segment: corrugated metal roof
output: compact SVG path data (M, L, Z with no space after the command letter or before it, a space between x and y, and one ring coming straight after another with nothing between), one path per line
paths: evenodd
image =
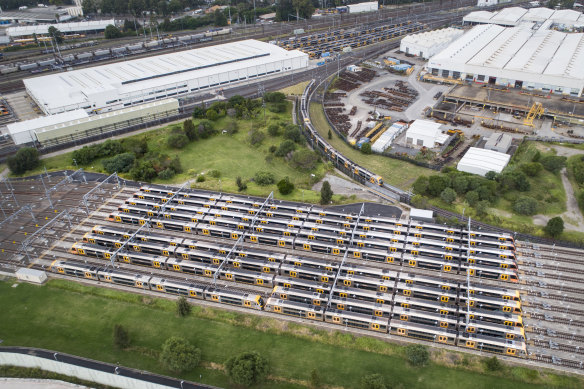
M494 171L500 173L507 165L510 159L510 155L494 151L471 147L458 163L457 169L461 171L465 171L476 174L481 174L483 175L490 171Z
M49 26L53 26L63 33L104 29L108 25L115 25L115 21L112 19L110 20L103 20L83 22L67 23L34 25L26 26L8 27L6 30L6 34L11 37L30 36L34 33L38 35L47 35Z
M76 120L88 117L88 115L85 110L75 110L52 115L46 116L24 121L8 124L7 127L10 134L16 134L22 132L44 127L51 126L66 122L73 120Z

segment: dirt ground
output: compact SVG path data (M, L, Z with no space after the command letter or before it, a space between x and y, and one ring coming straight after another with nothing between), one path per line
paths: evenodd
M327 174L324 178L313 186L311 190L320 191L324 181L328 181L331 186L332 191L336 194L348 196L355 195L358 199L383 203L386 203L377 196L368 191L365 187L340 177L333 174Z

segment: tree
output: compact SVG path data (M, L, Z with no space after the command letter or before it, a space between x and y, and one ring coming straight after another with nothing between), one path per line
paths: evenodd
M238 187L238 191L240 191L240 192L247 189L247 185L242 179L239 175L236 179L236 183Z
M534 177L538 175L543 168L542 164L538 162L529 162L531 163L526 163L522 165L521 164L521 169L526 175L530 177Z
M280 103L285 101L286 100L286 96L284 93L280 92L266 92L263 97L265 102L274 103Z
M489 206L489 202L485 200L481 201L480 201L474 206L475 212L476 210L477 215L481 216L486 214L488 210Z
M222 10L216 10L214 14L214 25L218 27L227 26L228 23L227 18L225 14Z
M114 327L114 345L119 348L122 349L129 347L130 343L129 335L128 332L124 329L122 325L118 324L117 323Z
M201 357L201 353L199 349L192 345L185 339L178 337L169 337L162 346L162 350L160 356L160 362L167 368L175 372L181 372L193 369L195 367L199 364Z
M128 153L123 153L111 158L104 159L102 162L103 167L107 172L111 174L115 172L121 173L122 172L129 172L134 163L135 159L135 155L130 152L126 152Z
M283 157L287 155L296 149L296 144L291 140L286 140L281 143L276 151L275 150L275 155L279 157Z
M540 159L540 163L542 164L545 169L553 173L557 173L565 166L567 159L566 157L558 156L545 156Z
M278 189L281 194L286 195L290 193L294 190L294 185L290 182L289 177L285 177L285 178L278 182L277 185Z
M455 192L460 195L466 193L468 186L468 181L466 176L462 175L457 175L452 181L452 186Z
M284 137L285 139L289 139L297 143L303 143L304 139L302 134L298 127L296 125L290 124L292 125L287 125L285 130L284 133Z
M449 185L449 181L448 177L443 176L439 175L434 175L429 177L428 193L433 196L439 196L445 188L446 189Z
M311 0L292 0L292 4L296 12L295 11L298 20L298 17L305 19L310 19L313 14L315 9L314 5Z
M310 388L313 389L320 389L322 386L322 381L317 369L313 369L311 372L310 379Z
M195 106L192 114L193 118L198 119L204 118L206 113L206 109L203 107L199 106Z
M151 161L137 160L132 168L129 172L133 179L139 181L149 181L156 177L156 172Z
M62 43L64 39L63 36L62 32L55 27L54 26L50 26L48 29L48 36L55 40L58 44Z
M142 14L145 9L145 5L143 0L129 0L127 3L128 10L135 16L142 15ZM124 4L124 2L122 1L116 1L116 3Z
M485 370L488 372L496 372L502 370L504 366L503 365L496 356L493 356L493 357L482 360Z
M327 135L328 139L331 140L332 138L332 134L331 129L329 129Z
M430 356L429 352L427 347L419 344L414 344L416 345L411 345L407 346L405 350L408 361L412 366L418 367L423 366L429 362Z
M495 180L497 178L498 174L494 171L490 171L485 174L485 178L488 180Z
M262 143L265 138L265 134L262 131L258 130L252 130L250 135L249 138L250 144L253 146L258 146Z
M175 133L170 135L169 135L166 141L166 142L168 146L173 148L180 149L187 145L189 142L189 138L183 133Z
M200 120L198 127L198 136L203 139L205 139L216 133L214 129L213 123L209 120Z
M104 35L105 39L113 39L120 38L122 35L121 31L115 26L111 24L110 24L108 25L107 25L104 31Z
M429 180L427 176L419 176L413 184L413 190L415 194L423 195L427 192L429 184Z
M386 389L386 387L383 376L380 374L374 373L376 374L370 374L362 377L361 382L361 388L364 389Z
M456 192L451 188L446 188L441 192L440 197L442 200L443 201L449 204L450 204L456 200Z
M273 173L262 171L258 172L256 172L254 179L254 180L258 185L263 186L271 185L275 183L275 178Z
M475 191L470 191L466 193L465 198L466 202L471 206L474 206L479 200L479 194Z
M178 316L183 317L184 317L190 314L191 310L191 306L188 302L186 298L184 296L180 296L176 303L177 312Z
M192 141L198 139L198 135L194 125L191 119L188 119L183 122L183 131L190 141Z
M83 13L84 15L88 15L94 13L96 13L96 7L95 3L91 0L83 0L82 3L82 7Z
M182 3L178 0L170 0L170 1L168 4L168 11L172 13L176 13L180 12L183 8Z
M8 166L12 173L17 174L21 174L27 171L35 168L40 165L39 155L38 151L34 148L28 147L24 147L19 149L15 155L8 158L7 161Z
M321 188L320 195L320 203L323 204L329 204L332 199L333 195L333 191L332 190L329 182L328 181L324 181Z
M531 197L525 196L521 196L514 202L513 206L513 210L517 213L523 215L535 215L537 208L537 201Z
M278 136L279 134L280 128L278 124L270 124L267 130L269 135L273 137Z
M361 148L361 152L367 155L372 154L371 145L368 141L367 143L362 144Z
M544 228L544 232L548 235L554 238L555 238L562 234L562 233L564 229L564 223L562 218L558 216L550 219L547 224Z
M292 157L291 161L294 167L300 170L309 171L315 168L317 163L319 159L318 155L314 152L310 150L306 149L300 149L302 150L295 151Z
M237 356L234 356L228 359L226 363L226 369L231 380L237 384L245 386L250 386L262 382L269 373L268 361L258 353L254 351L251 352L245 352Z
M206 112L206 116L209 120L213 121L217 120L219 116L217 111L216 111L213 109L208 109Z

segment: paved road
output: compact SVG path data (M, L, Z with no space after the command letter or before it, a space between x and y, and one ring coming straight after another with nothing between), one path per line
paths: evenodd
M31 389L89 389L88 387L65 382L61 381L53 380L31 379L17 378L0 378L0 389L24 389L22 388Z

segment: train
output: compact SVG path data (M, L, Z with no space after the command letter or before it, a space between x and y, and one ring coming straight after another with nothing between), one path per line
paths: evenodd
M232 32L231 28L215 28L204 32L190 35L176 36L172 36L153 41L135 43L117 47L102 49L76 54L65 54L61 56L59 60L53 59L48 59L33 62L21 63L17 63L12 66L6 66L0 67L0 74L7 74L19 71L39 72L51 70L54 66L70 66L129 55L175 47L182 47L186 45L194 44L212 40L215 37L229 34Z

